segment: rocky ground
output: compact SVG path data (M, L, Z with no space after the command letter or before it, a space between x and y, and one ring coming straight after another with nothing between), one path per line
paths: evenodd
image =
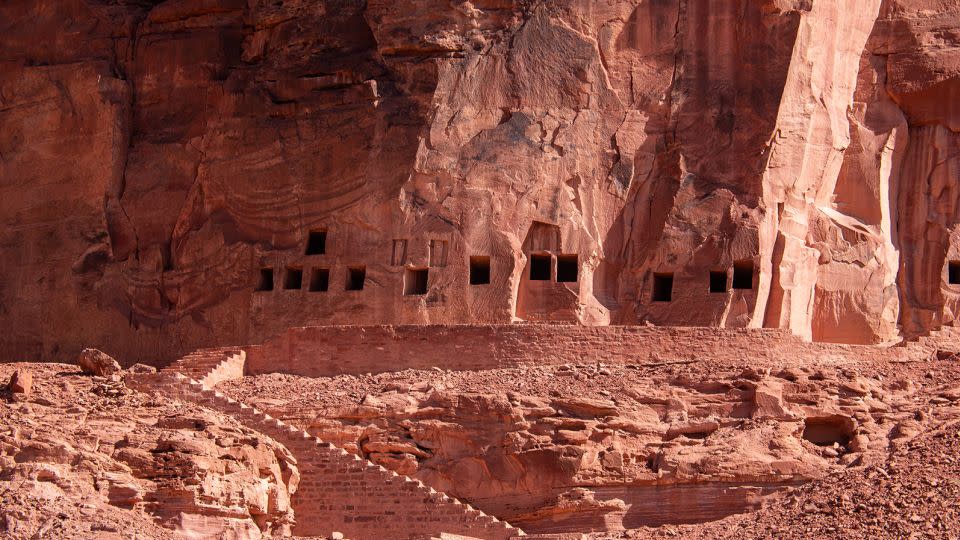
M771 498L760 511L734 516L707 524L638 529L614 536L618 538L654 538L677 537L720 538L740 537L748 538L960 538L960 428L958 420L933 419L929 430L896 448L887 458L873 465L847 469ZM610 534L602 534L594 538L609 538Z
M89 377L70 364L0 364L0 380L6 382L14 372L32 374L30 393L14 395L8 390L0 400L0 537L17 539L38 538L179 538L175 532L222 538L259 538L262 533L282 533L292 516L287 502L300 477L285 448L261 434L245 429L232 419L197 406L136 392L126 387L119 377Z
M386 466L414 476L517 523L529 532L591 538L956 538L960 518L960 363L952 359L907 363L839 364L832 358L799 365L789 360L759 368L748 361L728 363L665 360L633 365L576 365L468 372L433 370L313 379L276 374L220 383L218 388L325 437ZM6 392L0 400L0 538L178 538L190 533L236 539L283 535L293 518L287 504L300 476L283 446L224 415L169 399L161 399L126 388L121 377L88 376L69 364L0 364L0 380L8 381L14 372L33 376L28 394Z
M536 533L610 530L598 536L771 537L823 535L835 537L945 535L957 521L952 490L956 490L956 429L951 427L960 416L960 364L953 360L907 363L838 364L835 359L825 358L800 366L790 359L760 368L749 364L667 360L641 365L577 365L466 372L434 370L314 379L275 374L222 383L219 388L393 469L410 474Z

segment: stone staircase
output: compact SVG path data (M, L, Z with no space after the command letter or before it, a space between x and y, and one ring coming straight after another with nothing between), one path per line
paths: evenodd
M337 531L354 540L394 538L430 538L442 536L500 540L524 536L522 531L409 477L398 474L310 435L301 429L289 425L255 408L221 394L211 388L217 382L242 376L244 353L235 349L221 348L201 350L186 356L158 373L130 376L129 385L184 400L230 415L249 428L267 435L286 447L296 460L301 477L299 487L292 497L292 504L297 522L293 533L302 536L322 536Z
M161 370L160 372L169 374L178 373L198 381L206 388L211 388L221 381L242 378L246 356L244 351L237 348L227 348L216 348L200 349L184 356Z

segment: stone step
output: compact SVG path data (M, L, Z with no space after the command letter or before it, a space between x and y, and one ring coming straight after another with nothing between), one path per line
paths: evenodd
M411 492L422 495L424 500L440 508L455 509L455 514L462 516L459 521L452 522L449 526L468 531L485 530L497 538L506 538L503 533L509 533L510 538L523 532L444 493L437 491L414 478L398 474L328 442L312 436L300 428L290 425L259 410L204 386L202 381L232 360L238 352L227 354L223 350L198 352L188 355L161 371L173 376L166 380L183 390L184 398L235 417L248 427L269 435L288 448L298 462L304 463L304 471L323 471L326 463L338 464L343 473L361 474L359 485L363 486L372 481L387 486L396 486L398 497L408 497ZM318 457L319 468L309 460L303 461L309 452L314 452Z

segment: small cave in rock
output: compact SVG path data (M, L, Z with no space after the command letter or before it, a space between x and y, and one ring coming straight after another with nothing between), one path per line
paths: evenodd
M712 270L710 273L710 292L727 292L727 270Z
M753 284L754 264L752 260L743 260L734 262L733 277L733 281L732 285L734 289L753 289Z
M309 231L305 254L308 255L321 255L326 253L326 244L327 234L326 230Z
M530 261L530 280L535 281L549 281L551 277L552 256L548 254L532 254Z
M302 288L303 274L303 270L300 268L295 268L289 267L285 270L284 289L291 290L298 290Z
M955 285L960 285L960 261L950 261L948 265L948 283Z
M470 270L469 283L472 285L484 285L490 283L490 257L486 256L472 256L470 259Z
M576 282L578 279L578 255L561 255L557 257L557 282Z
M350 267L347 272L347 279L345 289L349 291L358 291L363 290L365 281L366 272L366 268L362 266Z
M272 291L274 288L274 273L272 268L260 268L259 279L255 290L263 292L268 291Z
M429 272L427 268L406 268L404 275L404 295L423 295L427 293L428 287L428 280Z
M849 445L853 435L853 423L851 419L843 416L828 416L826 417L809 417L804 420L804 427L802 437L806 440L818 446L827 447L836 444L845 448Z
M327 292L329 285L329 270L324 268L314 268L312 271L309 286L309 291L314 292Z
M672 300L673 278L674 278L673 273L655 273L653 283L652 301L657 302L669 302Z
M711 293L722 293L727 291L727 272L722 270L720 271L711 271L709 275L709 289Z

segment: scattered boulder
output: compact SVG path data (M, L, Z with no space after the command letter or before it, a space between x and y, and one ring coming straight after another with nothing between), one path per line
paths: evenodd
M155 373L158 371L155 367L147 365L141 363L137 363L127 369L130 373L143 374Z
M937 360L941 361L956 360L960 359L960 352L952 350L938 349L935 354Z
M87 348L83 350L79 355L77 359L77 363L83 372L94 375L108 377L120 371L121 367L115 359L100 350Z
M383 453L408 454L422 458L429 458L431 455L418 447L412 442L388 440L372 440L364 442L362 445L364 452L371 453Z
M783 384L770 379L763 379L757 386L754 392L754 409L752 413L752 418L756 420L766 420L770 419L779 420L788 420L794 417L788 410L783 398Z
M24 397L28 397L32 390L32 375L29 371L18 370L13 373L7 386L7 388L11 394L18 395Z
M383 453L376 452L368 455L369 460L390 470L392 470L402 475L413 475L419 470L419 464L417 460L413 455L407 454Z
M610 400L605 400L577 397L571 397L569 398L552 400L551 405L555 408L560 409L580 418L592 418L612 416L617 416L619 412L614 402Z
M623 529L623 520L630 506L621 499L614 498L606 500L598 499L594 491L586 488L576 487L545 502L543 506L531 512L521 514L515 517L513 522L519 523L548 522L555 527L559 524L568 530L593 530L598 531Z
M672 424L663 436L663 440L667 441L672 440L682 435L690 439L702 439L717 431L720 427L719 423L715 421L700 421L698 422L691 422L679 424Z

